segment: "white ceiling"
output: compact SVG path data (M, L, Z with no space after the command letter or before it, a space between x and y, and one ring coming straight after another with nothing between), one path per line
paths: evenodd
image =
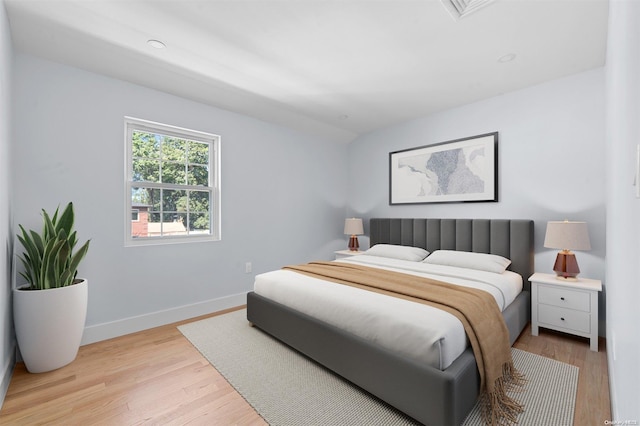
M604 65L607 33L608 0L498 0L456 22L438 0L143 0L5 0L15 49L96 72L339 141L349 141L363 133L464 104ZM160 51L146 44L149 39L159 39L168 46ZM502 63L499 59L513 53L515 60Z

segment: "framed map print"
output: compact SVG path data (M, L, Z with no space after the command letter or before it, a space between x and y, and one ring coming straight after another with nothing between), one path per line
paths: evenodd
M498 132L476 136L393 152L389 154L390 165L389 204L439 203L448 202L498 202Z

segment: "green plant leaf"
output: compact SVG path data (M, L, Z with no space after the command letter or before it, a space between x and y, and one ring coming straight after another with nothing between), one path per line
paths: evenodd
M71 249L72 250L73 250L77 242L77 235L76 231L72 231L74 232L68 238Z
M43 208L42 213L44 222L43 225L43 241L46 243L57 235L54 224L53 223L47 212ZM56 208L56 213L54 214L54 218L57 217L58 210Z
M71 235L71 231L73 227L74 222L74 218L73 203L70 201L60 216L58 221L52 219L52 221L55 226L56 234L62 229L64 229L67 235Z
M31 229L30 233L32 238L33 243L41 255L44 251L44 243L41 236L37 233Z
M69 269L72 273L72 278L76 278L75 277L77 273L77 269L81 261L87 253L89 248L90 240L88 240L72 257L70 262Z
M21 257L18 258L22 261L23 266L25 267L25 271L20 273L21 276L24 277L27 282L28 283L32 286L31 282L32 283L36 281L33 279L32 272L33 272L28 261Z
M59 210L59 206L58 206L55 211L53 216L51 220L52 220L52 223L56 223L57 222L57 218Z
M72 274L70 269L65 269L61 275L60 278L61 286L68 286L72 284L73 278Z
M19 226L22 232L22 235L18 235L19 240L27 252L23 254L23 262L28 262L31 270L30 275L33 281L28 282L33 286L39 286L39 282L41 261L41 252L39 252L37 247L25 229L20 224Z
M59 253L66 242L66 240L54 240L55 242L51 250L46 269L47 269L47 280L49 284L49 288L56 288L61 286L59 281L60 275L60 262Z
M18 238L21 243L27 252L22 255L28 254L32 259L34 256L38 257L39 255L38 251L35 248L31 241L29 240L24 239L22 236L18 235Z
M64 279L60 278L64 271L69 268L70 261L70 257L71 249L69 245L65 230L64 229L60 229L58 237L58 241L63 243L57 253L55 263L54 262L56 276L58 281L58 286L64 286Z

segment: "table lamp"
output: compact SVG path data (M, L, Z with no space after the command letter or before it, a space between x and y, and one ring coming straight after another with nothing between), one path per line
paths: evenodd
M359 245L357 235L362 235L364 232L363 227L363 223L361 218L346 218L345 221L344 230L344 234L350 235L349 243L348 248L352 251L356 251L359 249Z
M556 273L558 279L569 281L576 281L580 270L575 255L571 250L591 250L587 224L586 222L566 221L551 221L547 223L544 247L549 248L561 249L557 256L553 269Z

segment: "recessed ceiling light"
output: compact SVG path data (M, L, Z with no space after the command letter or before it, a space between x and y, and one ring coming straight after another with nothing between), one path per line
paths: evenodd
M167 46L164 43L158 40L152 39L151 39L146 42L149 44L149 45L157 49L163 49Z
M498 59L498 62L503 63L509 62L513 61L516 57L516 54L512 53L510 53L503 56Z

